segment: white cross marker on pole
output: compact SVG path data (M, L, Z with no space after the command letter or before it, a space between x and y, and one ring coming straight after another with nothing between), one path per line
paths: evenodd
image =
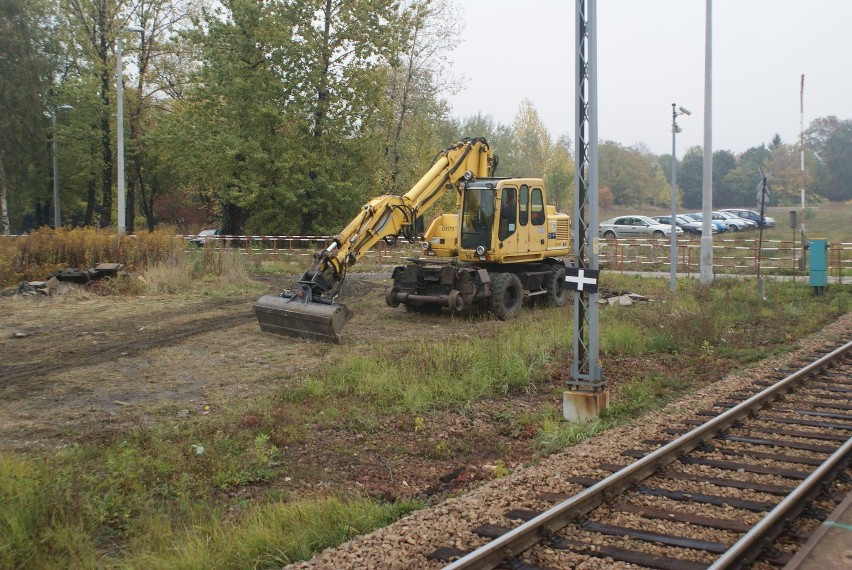
M597 279L585 276L585 269L579 269L577 277L570 275L565 275L565 281L569 283L577 283L577 291L584 291L584 285L597 285Z

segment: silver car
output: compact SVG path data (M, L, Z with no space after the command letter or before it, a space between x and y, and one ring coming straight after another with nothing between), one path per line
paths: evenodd
M662 237L670 235L671 228L671 224L662 224L655 220L646 216L635 215L633 216L621 216L609 219L599 224L599 236L606 238L643 237ZM676 227L676 235L682 235L683 231L680 227Z
M216 229L205 229L200 232L196 237L189 239L189 243L201 247L206 243L211 240L217 240L220 234L220 230Z
M728 212L746 220L751 220L760 226L760 214L754 210L742 209L722 209L721 212ZM771 217L764 215L763 222L763 228L770 228L775 227L776 223L774 219Z
M757 223L744 219L728 212L720 211L712 211L712 219L723 222L731 231L740 231L757 228Z
M692 219L684 215L676 215L676 224L685 234L702 235L702 223ZM652 216L652 218L658 222L666 225L670 225L671 216ZM711 233L716 233L717 231L715 226L711 225Z

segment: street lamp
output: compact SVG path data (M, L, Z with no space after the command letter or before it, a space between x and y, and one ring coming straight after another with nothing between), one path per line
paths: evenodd
M117 35L116 42L117 66L117 162L118 170L117 177L118 195L117 216L118 234L124 234L126 226L125 184L124 161L123 107L123 64L122 53L121 32L128 31L141 33L145 30L138 26L128 26L121 29Z
M62 226L60 204L59 189L58 156L57 133L57 113L61 110L73 110L73 106L67 104L59 106L51 112L53 132L53 177L54 211L54 229L58 228Z
M677 125L676 120L679 115L689 115L692 113L683 107L677 107L675 103L672 103L672 148L671 167L672 171L671 180L671 227L670 238L671 242L670 261L670 292L674 293L676 289L677 257L677 236L676 231L677 227L676 220L676 148L675 144L676 138L676 134L683 130Z

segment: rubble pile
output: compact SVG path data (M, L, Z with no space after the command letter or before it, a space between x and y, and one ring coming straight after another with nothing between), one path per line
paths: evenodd
M82 270L78 268L69 268L63 269L51 275L44 281L24 281L17 287L3 290L0 295L8 297L17 295L26 296L48 296L65 294L77 286L85 286L97 281L113 278L119 275L119 271L124 267L122 263L102 263L88 270Z
M599 292L598 304L602 306L609 305L617 305L626 306L638 303L645 303L652 302L651 298L639 294L633 293L601 289Z

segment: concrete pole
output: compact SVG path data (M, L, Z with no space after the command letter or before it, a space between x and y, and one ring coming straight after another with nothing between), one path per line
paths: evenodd
M59 195L58 174L57 141L57 116L58 110L54 110L51 116L52 120L53 134L52 148L53 152L53 190L54 212L54 229L61 227L61 216Z
M671 169L671 231L670 238L671 242L670 261L670 291L673 295L676 291L677 257L677 236L676 231L677 227L676 220L676 141L677 126L676 121L677 115L676 104L672 102L672 146Z
M803 73L801 76L800 99L800 176L801 198L801 241L802 255L800 261L800 270L804 271L806 267L806 250L807 243L806 234L806 199L805 195L804 158L804 138L803 134L804 130L803 98L804 82L805 77Z
M705 98L704 121L703 174L702 209L702 232L700 254L700 281L702 285L708 285L712 283L714 278L713 269L713 245L711 229L712 211L712 156L713 152L712 141L712 0L706 0L705 64Z
M126 211L124 153L123 104L123 66L121 32L128 31L143 33L144 29L138 26L128 26L121 29L117 35L116 42L117 68L117 165L118 207L117 221L119 234L125 233L126 227Z
M125 182L124 159L123 105L123 68L122 43L120 35L121 30L116 39L117 69L117 187L117 218L118 234L124 234L126 227Z

